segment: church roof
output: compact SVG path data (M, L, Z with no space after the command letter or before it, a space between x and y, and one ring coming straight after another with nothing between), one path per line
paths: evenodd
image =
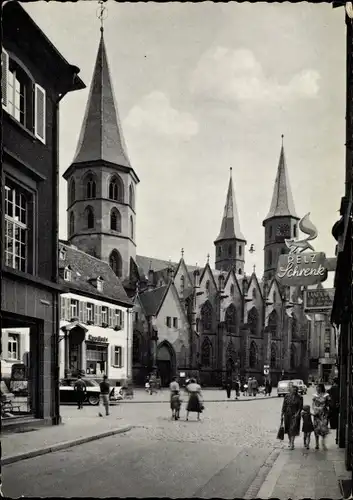
M163 286L149 290L143 292L139 294L139 297L144 309L147 316L155 316L157 313L162 303L166 293L170 285L163 285Z
M233 184L232 175L230 177L228 189L221 227L219 235L215 242L227 239L235 239L246 241L240 229L240 225L239 216L236 203Z
M102 32L87 103L83 122L73 163L92 162L92 161L103 160L124 167L131 168L120 123L111 80L103 34Z
M273 217L284 216L291 216L299 219L296 214L294 203L289 181L284 150L283 143L282 144L279 161L277 172L271 204L269 212L265 219L265 221Z

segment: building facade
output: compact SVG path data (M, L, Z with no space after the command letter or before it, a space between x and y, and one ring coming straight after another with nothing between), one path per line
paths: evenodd
M28 379L27 402L22 408L23 412L53 423L59 423L58 361L58 338L59 324L58 311L59 295L63 290L58 279L58 127L59 103L66 93L84 88L84 84L77 76L79 69L67 62L28 15L18 2L8 2L2 7L3 21L3 34L1 60L2 68L2 154L2 212L3 216L1 300L2 329L2 363L5 367L16 362L23 367L22 376L18 371L16 376ZM20 339L28 356L23 356Z
M59 355L60 377L75 376L81 374L88 378L101 379L105 373L112 384L120 384L131 376L132 330L131 311L133 304L128 298L120 281L108 264L84 252L69 244L60 241L59 259L59 269L60 279L68 289L67 293L63 293L60 298L60 329L61 333Z

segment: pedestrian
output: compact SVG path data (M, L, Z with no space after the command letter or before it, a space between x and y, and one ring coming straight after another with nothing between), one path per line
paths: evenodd
M298 394L298 387L290 383L289 388L290 392L285 395L282 407L281 416L281 421L284 425L284 432L288 435L289 443L289 447L292 451L294 448L294 443L295 437L299 435L300 430L300 426L301 412L303 408L303 397Z
M226 382L226 388L227 398L230 399L231 395L232 386L231 381L229 378Z
M336 376L333 380L333 383L330 389L327 391L329 395L329 416L330 428L334 430L338 429L339 407L339 403L340 399L339 390L338 379Z
M198 420L200 420L200 415L204 408L201 399L201 387L193 377L187 387L187 391L189 395L189 398L187 408L186 421L188 421L189 412L194 412L198 414Z
M148 392L150 391L150 384L147 378L147 381L145 383L145 391Z
M103 380L100 384L100 401L104 407L106 412L106 416L110 415L109 414L109 402L110 384L109 384L107 375L103 375ZM100 411L98 416L103 417L103 415Z
M253 378L252 382L252 386L253 396L256 397L258 392L258 380L257 382L256 378Z
M76 393L76 398L79 410L83 408L83 403L85 399L86 395L86 389L87 391L86 383L82 380L81 375L78 375L78 378L74 386L74 390Z
M247 390L248 397L249 395L250 397L253 393L253 381L252 377L249 377L247 387L248 385Z
M303 423L302 427L302 431L304 434L304 446L307 450L310 448L310 444L311 434L314 430L312 419L313 414L312 416L310 409L310 405L304 405L301 414Z
M150 395L157 392L156 388L157 384L157 378L155 373L152 373L149 380L150 388Z
M240 395L240 383L238 378L237 378L234 385L235 393L236 393L235 397L236 401L239 397Z
M180 390L176 390L171 393L171 397L170 404L172 412L172 419L179 420L180 416L180 410L182 401L180 395Z
M271 396L272 390L272 383L269 379L268 381L268 395Z
M329 406L329 396L326 391L325 387L323 383L319 383L316 389L317 393L313 395L312 404L313 411L314 417L314 431L315 435L316 445L315 449L319 450L319 438L322 437L322 449L327 450L325 440L329 432L328 424Z

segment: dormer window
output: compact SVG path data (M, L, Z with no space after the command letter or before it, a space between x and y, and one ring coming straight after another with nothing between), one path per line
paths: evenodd
M97 291L102 292L103 292L103 279L100 277L98 277L97 280Z
M60 248L59 251L59 259L61 260L65 260L66 256L66 249L64 248Z
M68 267L65 267L64 272L64 280L67 281L71 281L72 272L70 266L66 266Z

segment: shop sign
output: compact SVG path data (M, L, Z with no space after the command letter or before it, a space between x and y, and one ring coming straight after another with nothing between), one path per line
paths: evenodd
M106 337L96 336L88 335L88 341L100 343L108 343L108 338Z
M282 285L291 286L306 286L316 284L326 280L328 271L327 270L325 253L321 252L315 252L309 241L314 240L317 236L317 229L312 223L309 218L310 212L299 221L299 228L304 234L308 235L307 238L299 239L285 239L286 246L289 248L289 254L280 255L278 262L277 273L277 278Z
M304 293L304 307L306 311L319 312L327 311L332 309L335 291L335 289L331 289L313 290L306 290Z

